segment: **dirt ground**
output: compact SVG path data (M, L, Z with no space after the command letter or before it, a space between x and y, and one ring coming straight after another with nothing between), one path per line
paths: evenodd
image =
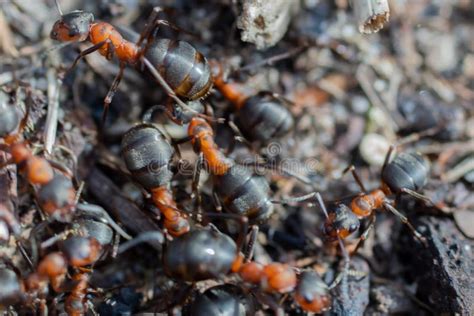
M110 22L131 42L142 31L155 5L163 8L159 18L171 22L172 27L161 25L155 37L188 41L211 62L221 64L226 81L237 83L247 96L264 91L276 93L295 121L289 133L265 143L250 140L245 130L238 134L229 122L251 120L255 114L239 112L215 87L203 101L207 117L223 118L223 122L212 121L216 142L223 153L237 162L266 161L267 169L250 165L270 183L269 199L276 201L319 191L330 212L362 192L346 168L353 164L367 191L382 187L381 169L389 146L398 144L395 154L420 152L431 163L425 186L419 191L431 201L422 201L406 194L392 198L397 209L404 214L427 242L421 243L395 214L378 209L375 224L363 245L350 259L348 275L330 291L332 303L325 315L474 315L474 36L474 2L470 0L430 1L390 1L390 18L381 31L371 34L360 34L355 13L348 0L265 1L249 0L106 0L94 1L58 0L64 14L78 9L93 13L95 20ZM0 142L0 237L8 233L8 213L19 220L21 232L5 239L0 246L0 271L13 270L22 289L0 289L0 309L10 314L29 315L47 309L50 314L61 314L78 282L67 282L60 292L50 286L48 291L33 295L25 280L38 270L38 264L48 253L58 250L65 236L78 233L89 213L78 208L71 219L57 221L47 215L38 200L40 185L30 185L22 164L9 164L12 143L24 142L35 155L54 161L61 167L55 173L69 174L76 191L82 187L78 205L98 205L130 235L163 230L163 217L144 188L134 181L124 162L121 147L122 136L154 105L173 105L164 89L138 66L126 68L103 125L101 121L105 97L120 67L116 56L109 61L95 51L67 72L77 54L91 46L90 42L61 45L49 37L52 26L60 17L54 1L13 0L0 2L0 133L15 119L7 116L12 106L18 111L23 126L14 142L3 136ZM180 281L166 276L161 258L164 251L160 242L144 243L122 254L116 254L118 244L126 241L123 236L110 243L108 252L87 272L89 278L82 303L88 301L86 314L114 315L147 312L192 315L306 314L294 300L293 291L286 295L265 293L259 286L249 286L233 274L195 283ZM258 228L253 259L265 265L274 261L287 263L299 271L314 270L330 285L343 269L344 261L337 241L326 241L322 228L326 216L315 200L275 204L274 214ZM171 188L180 209L187 213L193 229L209 212L216 212L211 176L203 171L198 199L193 193L193 172L197 157L189 141L178 145L180 157L174 156ZM207 312L198 304L202 291L220 284L234 284L241 291L237 300L212 304L227 310ZM162 109L154 112L150 120L174 142L186 137L187 127L173 123ZM344 240L346 250L351 253L369 220L364 218L359 231ZM236 226L221 220L210 220L221 231L237 239ZM80 271L69 266L67 280ZM53 238L51 246L42 246Z

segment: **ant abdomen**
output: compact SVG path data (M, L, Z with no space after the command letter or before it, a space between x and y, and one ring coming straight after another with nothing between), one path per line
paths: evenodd
M191 45L184 41L179 41L168 39L157 39L150 44L145 53L145 56L156 68L163 77L166 82L177 95L191 100L195 100L205 97L209 92L212 86L212 77L209 65L205 57Z
M79 230L83 236L95 238L100 244L103 247L110 245L113 243L114 232L110 226L102 222L95 220L83 218L77 221L77 223L79 226Z
M18 125L20 120L20 118L16 109L12 106L10 106L5 103L0 103L0 137L4 137L8 135L13 132Z
M174 149L169 143L158 129L148 124L141 124L132 128L123 136L122 145L122 154L128 169L134 178L138 182L147 189L151 189L169 184L173 175L170 169L170 163L174 154Z
M216 230L207 228L196 228L188 233L176 238L167 245L165 252L163 256L165 272L171 277L182 280L191 282L204 280L218 278L229 273L236 258L236 244L230 237Z
M418 191L426 184L429 171L429 163L424 157L416 153L400 153L390 162L386 166L382 173L382 182L394 193L398 193L405 188L414 191Z
M0 306L7 306L12 305L20 301L23 293L22 285L16 273L12 270L5 268L0 268L0 284L2 284L0 291Z
M236 124L244 136L251 141L259 141L263 143L267 143L273 139L278 139L288 133L294 125L294 120L292 114L277 99L266 96L258 95L248 98L243 104L241 108L236 113Z
M250 223L254 224L263 222L272 214L274 207L269 197L269 186L266 180L262 177L256 175L246 168L237 164L233 164L223 175L214 175L214 186L218 197L223 206L228 212L248 217Z
M256 311L256 304L255 300L251 295L247 295L242 289L237 286L230 284L222 284L208 289L203 293L198 295L193 303L189 308L189 314L194 316L215 315L237 315L241 316L246 315L254 315Z

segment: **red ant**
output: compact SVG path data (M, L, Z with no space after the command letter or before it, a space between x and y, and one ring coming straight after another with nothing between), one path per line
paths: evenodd
M10 150L12 157L12 162L16 164L24 172L29 183L38 188L37 195L38 201L42 210L52 217L59 220L65 221L69 221L74 210L76 199L76 192L69 178L72 177L72 173L62 166L44 158L33 155L30 149L23 143L17 143L10 146ZM54 173L53 166L68 174L68 178L62 175Z
M339 205L336 212L332 212L324 226L324 232L330 238L339 237L344 239L358 229L358 218L364 218L369 217L369 224L366 230L362 234L353 253L355 253L367 237L375 222L376 210L382 208L396 215L411 231L418 240L425 244L426 240L413 226L404 215L399 212L393 205L395 201L387 197L394 194L398 196L405 193L423 201L428 204L432 204L430 200L424 196L416 192L426 184L429 171L429 163L424 157L416 153L400 153L394 159L390 161L391 155L396 146L391 146L385 158L381 173L381 180L382 182L380 187L368 193L358 175L354 166L348 167L345 172L350 171L361 189L362 193L351 201L350 209L344 205Z
M27 295L27 301L30 302L40 301L40 310L46 310L45 297L48 292L49 283L55 292L64 292L68 266L79 269L93 264L97 261L102 253L102 248L99 242L94 238L89 238L77 236L73 236L65 239L61 246L61 251L48 254L39 262L36 272L28 276L24 283ZM84 299L80 294L88 289L87 280L84 286L84 278L77 280L73 277L73 283L76 283L66 300L65 307L67 312L71 315L83 315L83 311L87 309ZM75 314L72 312L79 311Z
M264 144L281 137L288 133L294 125L294 120L290 111L282 103L291 104L292 102L272 92L263 91L257 94L252 94L245 91L241 84L225 82L222 67L218 62L212 63L214 72L214 84L224 97L230 101L236 107L236 118L235 122L237 126L238 132L242 132L246 139Z
M113 82L104 100L103 122L106 117L108 108L122 78L126 65L134 65L142 63L166 91L181 107L193 111L179 97L194 100L204 98L209 92L212 86L212 76L209 66L205 57L187 42L161 38L155 40L154 35L159 24L171 26L169 22L158 19L158 15L163 9L155 7L145 27L136 43L125 40L119 32L111 24L101 21L95 21L91 12L75 11L63 15L56 0L56 4L62 18L55 23L50 34L51 38L63 42L78 42L89 41L94 45L81 52L77 57L70 68L71 70L81 58L96 51L110 60L115 54L120 62L120 69ZM147 44L142 48L142 43L146 38Z
M302 303L301 307L308 311L315 311L318 306L320 312L328 308L330 302L329 289L326 285L327 292L320 292L321 283L308 284L309 280L303 281L308 277L303 274L300 280L304 284L298 285L298 279L295 269L286 264L274 263L262 266L254 262L243 262L247 259L239 252L248 226L246 217L241 217L230 214L213 213L208 216L221 217L240 220L241 228L237 244L228 236L222 233L212 225L208 227L198 227L170 241L165 247L163 255L163 267L167 275L175 279L193 282L221 277L231 272L236 273L246 282L259 285L265 292L283 294L295 291L295 299ZM134 239L121 245L118 253L122 253L144 241L157 240L163 243L163 235L158 232L148 232L140 235Z
M122 140L122 153L127 167L134 179L140 183L146 189L152 191L152 199L155 205L160 211L164 218L164 226L172 236L179 236L188 232L190 228L189 222L184 214L178 209L169 185L171 179L173 174L170 168L170 163L174 154L173 148L160 131L151 124L139 124L125 133Z

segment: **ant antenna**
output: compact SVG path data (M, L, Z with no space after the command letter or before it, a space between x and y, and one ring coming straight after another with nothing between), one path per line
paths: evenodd
M60 15L61 16L63 16L63 12L62 11L58 0L55 0L55 4Z

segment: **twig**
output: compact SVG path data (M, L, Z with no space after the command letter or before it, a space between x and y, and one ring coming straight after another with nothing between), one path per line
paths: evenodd
M0 29L2 30L0 33L0 48L5 54L15 58L16 57L18 57L19 53L14 44L15 42L13 38L11 29L4 15L2 10L0 10Z
M238 73L239 72L244 72L257 69L263 66L269 65L270 66L274 64L279 61L287 59L299 54L300 53L307 49L309 47L306 45L301 47L297 47L287 52L273 56L270 57L254 63L248 64L240 68L235 70L234 72Z
M354 10L354 14L357 20L358 28L359 32L366 34L376 33L383 28L384 24L389 21L390 13L388 2L388 0L353 0L352 5Z
M54 69L50 69L47 74L48 86L47 90L48 96L48 109L44 135L43 139L46 153L51 156L53 146L55 142L56 138L57 127L58 121L59 97L59 93L61 84L61 80L58 78Z
M466 174L474 170L474 156L470 156L462 161L453 168L440 176L442 180L450 183L454 182L458 180Z
M393 139L395 138L395 131L398 131L399 127L397 123L393 119L392 113L387 107L381 99L379 95L373 87L373 83L375 75L370 67L366 65L360 65L356 72L356 77L361 87L369 99L373 106L379 108L385 115L388 119L387 121L391 123L391 126L387 126L385 130L388 134L388 138Z

